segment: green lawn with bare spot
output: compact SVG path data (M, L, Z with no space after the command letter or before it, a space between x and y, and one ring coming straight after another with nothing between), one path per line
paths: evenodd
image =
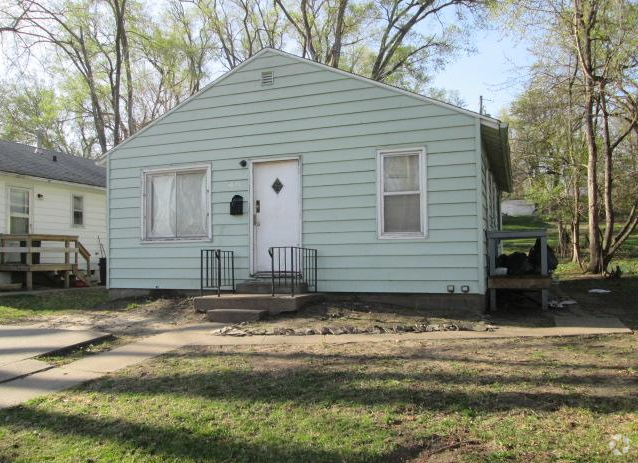
M633 335L620 336L510 340L440 341L294 347L188 348L66 392L30 402L25 406L0 412L0 461L23 462L260 462L558 462L617 462L608 449L610 435L620 433L638 443L638 338ZM633 448L625 461L638 461L638 448Z

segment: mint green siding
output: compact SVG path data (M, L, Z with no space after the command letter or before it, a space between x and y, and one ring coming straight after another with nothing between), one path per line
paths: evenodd
M472 293L484 292L482 262L482 235L485 228L483 170L477 119L470 115L288 57L266 52L180 107L111 153L109 157L109 283L111 288L152 288L199 289L199 249L209 247L235 250L238 281L249 277L249 214L230 216L229 201L237 193L249 199L249 169L240 166L240 161L268 157L300 156L302 165L302 245L318 249L319 291L445 293L447 284L469 285ZM212 242L141 243L141 173L146 168L208 163L212 170ZM377 150L382 148L421 147L426 148L428 229L426 239L384 240L377 239ZM274 86L261 87L261 70L274 71Z

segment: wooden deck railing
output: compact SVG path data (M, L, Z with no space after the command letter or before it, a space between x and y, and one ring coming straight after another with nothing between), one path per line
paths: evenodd
M0 271L19 272L24 272L26 289L33 289L33 272L61 272L64 277L64 286L68 289L71 272L78 278L85 281L90 274L90 253L79 241L79 237L75 235L29 234L0 234ZM62 254L64 262L52 262L40 263L38 259L34 259L34 255ZM20 254L20 262L7 262L7 254ZM84 276L78 264L81 257L86 263L86 273ZM61 246L41 246L45 242L58 242ZM15 242L20 242L16 247ZM34 242L39 245L34 247Z

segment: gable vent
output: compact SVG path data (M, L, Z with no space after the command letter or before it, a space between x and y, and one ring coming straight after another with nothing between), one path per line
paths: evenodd
M261 75L261 84L262 86L267 85L273 85L274 81L274 75L273 71L263 71Z

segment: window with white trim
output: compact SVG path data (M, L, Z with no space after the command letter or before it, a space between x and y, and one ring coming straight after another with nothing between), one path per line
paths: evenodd
M84 226L84 196L72 194L72 222L73 226Z
M143 183L144 199L143 238L150 241L155 240L205 240L210 238L210 168L203 166L166 170L146 171L143 175Z
M400 150L382 150L378 152L379 214L379 237L384 238L413 238L426 237L425 178L425 150L420 148Z

